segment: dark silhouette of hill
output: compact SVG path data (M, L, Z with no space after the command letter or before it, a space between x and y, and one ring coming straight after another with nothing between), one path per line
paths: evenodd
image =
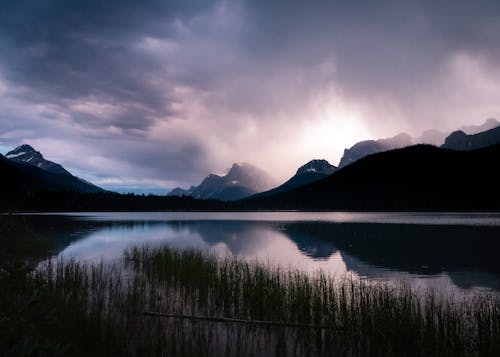
M290 209L313 210L452 210L500 210L500 173L495 166L500 156L500 145L472 151L451 151L427 145L417 145L371 155L343 168L326 178L306 186L267 197L253 197L239 202L239 207L249 209Z

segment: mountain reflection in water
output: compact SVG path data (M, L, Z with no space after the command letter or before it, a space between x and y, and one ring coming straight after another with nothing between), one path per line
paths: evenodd
M462 225L462 216L429 215L419 224L418 214L401 214L391 218L378 221L372 217L364 222L361 215L353 219L325 219L320 213L316 220L308 214L302 219L291 219L285 212L282 217L275 214L260 221L257 215L234 214L220 216L184 213L186 220L180 214L147 220L145 214L123 213L109 216L105 214L61 216L51 215L25 216L24 220L37 235L48 237L54 241L57 248L57 255L82 260L112 260L120 257L125 248L144 245L155 246L166 244L179 249L195 248L221 255L231 255L275 265L296 268L312 272L319 270L340 276L347 273L353 276L371 279L396 280L403 279L416 286L444 286L460 289L486 288L500 291L500 260L496 257L500 247L500 224L494 223L500 218L488 215L489 224L473 224L473 219L485 219L479 215L465 216L464 221L472 224ZM301 217L293 212L292 217Z

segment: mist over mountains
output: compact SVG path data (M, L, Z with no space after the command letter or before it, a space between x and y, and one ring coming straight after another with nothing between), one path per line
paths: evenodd
M498 126L492 129L474 134L468 135L462 130L454 132L447 137L444 144L441 147L454 150L471 150L478 149L490 146L499 143L500 139L500 128Z
M327 177L336 171L353 163L369 155L418 144L430 144L456 150L470 150L500 143L500 137L496 130L500 131L500 123L495 119L488 119L482 125L462 126L456 132L448 133L432 130L425 131L420 137L412 137L405 132L389 138L361 141L346 149L337 167L322 159L314 159L297 169L296 174L284 183L267 191L263 188L266 184L258 185L252 178L252 170L257 172L255 168L247 164L247 169L236 175L230 171L229 177L233 175L232 179L213 174L208 175L199 186L193 186L186 190L178 187L171 191L168 195L177 196L187 196L204 199L208 198L219 199L227 201L241 199L258 193L258 197L268 196L303 186ZM260 177L269 176L260 170ZM472 135L468 137L465 133Z
M192 186L187 191L180 188L176 188L169 193L169 195L176 196L188 196L200 199L215 199L225 201L237 200L269 189L276 185L276 181L266 172L254 166L247 163L234 163L226 175L209 174L198 186Z
M29 145L24 144L7 153L5 157L0 155L0 167L2 171L1 191L8 202L20 201L15 197L22 197L25 206L37 200L36 207L47 207L49 197L60 197L50 205L63 205L70 210L74 207L65 195L70 192L76 200L84 202L79 209L117 207L135 210L148 209L167 209L184 208L245 210L260 209L317 209L321 210L340 209L371 210L386 209L393 210L466 209L500 209L500 198L495 180L499 178L494 165L500 154L500 122L490 118L483 125L464 127L448 135L439 147L427 145L414 145L415 139L404 133L385 139L362 141L346 150L338 168L324 159L314 159L298 168L295 175L280 186L268 173L248 163L235 163L224 175L210 174L197 186L192 186L188 189L176 188L167 196L143 196L112 194L93 184L75 176L59 164L45 159L42 154ZM82 196L90 193L103 195L93 199Z
M494 165L500 155L500 144L480 149L468 151L455 151L428 145L417 145L370 155L351 164L320 180L298 188L268 196L256 195L241 202L241 206L247 209L304 210L360 210L364 211L377 210L399 211L404 210L430 211L435 210L500 210L500 173Z
M490 118L480 125L461 126L456 132L445 132L434 130L428 130L423 132L421 136L415 138L405 133L402 133L390 138L383 139L362 141L355 144L348 149L345 149L344 154L339 163L340 168L352 163L368 155L376 153L404 147L417 144L428 144L436 146L445 145L448 137L457 132L462 132L471 135L486 131L499 126L500 122L495 119ZM492 139L488 145L494 144L496 140Z

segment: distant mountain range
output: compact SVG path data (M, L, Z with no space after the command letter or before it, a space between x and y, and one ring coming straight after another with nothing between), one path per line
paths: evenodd
M169 196L186 196L203 199L215 199L227 201L242 199L257 194L256 197L265 197L301 187L322 179L347 166L369 155L410 146L417 144L425 143L452 149L461 150L474 149L500 143L495 130L500 130L500 123L495 119L488 119L483 124L475 126L462 126L458 131L451 134L434 130L425 131L419 138L414 138L404 132L393 137L383 139L362 141L345 150L337 168L325 160L318 159L312 160L298 169L295 175L281 185L266 191L265 187L269 185L269 176L258 169L248 164L239 164L246 169L236 170L239 166L235 164L227 175L223 176L212 174L208 175L199 186L191 186L188 190L177 187L170 192Z
M436 146L441 146L445 141L446 137L452 133L450 132L445 132L436 130L428 130L422 133L422 135L414 140L414 143L426 144L430 144ZM479 125L475 125L463 126L457 129L457 131L462 131L467 134L470 135L489 130L496 127L500 125L500 123L495 119L491 118L486 120L483 124Z
M68 191L75 191L85 193L103 192L103 189L89 182L75 176L58 164L45 159L42 154L29 145L24 144L7 153L5 157L0 154L0 166L2 174L3 189L14 191L35 191L39 190Z
M402 133L391 138L375 140L370 140L358 142L350 148L344 150L344 154L340 161L339 166L341 168L350 164L368 155L380 152L403 147L413 145L413 139L408 134Z
M497 127L486 131L470 135L468 135L463 131L458 131L454 132L446 138L445 142L441 147L454 150L471 150L478 149L493 145L500 143L500 126Z
M424 132L419 138L413 138L406 133L402 133L390 138L374 140L369 140L358 142L348 149L344 149L344 154L339 163L339 169L369 155L376 153L418 144L430 144L436 146L446 145L445 142L450 135L459 135L461 134L450 133L434 130L429 130ZM472 135L498 127L500 124L496 119L487 119L483 124L479 125L462 126L457 131L465 134Z
M199 199L214 199L226 201L238 200L269 189L276 184L269 174L258 168L247 163L235 163L226 175L209 174L198 186L193 186L186 190L179 188L175 188L168 195L175 196L188 196Z
M457 168L453 166L448 173L440 171L447 164L431 166L434 158L429 157L430 166L423 162L417 164L418 172L407 166L416 164L412 160L419 160L424 157L431 156L430 151L436 150L435 155L454 158L453 154L448 153L444 154L437 148L422 146L410 149L415 142L420 140L438 143L445 149L462 150L473 150L493 145L500 144L500 123L494 119L488 119L484 124L476 126L466 126L444 138L444 133L436 131L425 131L420 138L413 138L404 133L385 139L362 141L345 150L338 168L324 160L312 160L298 169L295 175L283 184L269 190L264 190L265 185L256 185L254 177L266 177L263 173L256 175L257 169L247 164L241 166L235 164L226 176L212 174L206 177L198 187L193 186L186 190L177 187L169 193L173 196L187 196L204 199L208 198L231 201L248 198L242 205L262 209L310 209L349 208L358 209L363 199L361 193L373 184L374 192L382 192L389 187L374 185L377 178L382 182L382 177L387 177L387 183L396 177L401 177L401 182L392 182L394 189L404 183L414 183L418 193L418 178L425 176L428 181L431 177L438 181L445 176L451 182L454 178L448 174ZM371 155L383 153L407 147L410 152L418 154L406 154L404 150L396 156L388 153L391 159L377 157L376 162L381 159L379 170L365 163L366 167L360 170L365 172L354 175L348 175L353 182L360 182L359 191L348 194L350 186L340 185L334 177L342 177L346 175L342 169L346 169L364 158L372 160ZM373 205L373 210L381 206L396 209L405 205L397 200L404 200L404 196L391 198L398 202L393 205L379 197L375 204L366 194L367 206ZM390 162L409 155L401 168L406 168L408 173L413 172L413 176L394 172ZM331 179L336 183L314 190L310 189ZM439 196L438 187L429 187L429 191ZM479 169L483 171L487 170L486 164ZM334 197L330 197L329 191L335 192ZM409 200L413 205L416 197ZM427 174L423 174L421 170L426 170ZM426 196L422 191L422 198ZM434 168L429 172L429 167ZM362 185L362 180L367 180ZM465 131L472 133L467 135ZM326 202L327 197L331 198ZM427 196L431 203L431 198Z

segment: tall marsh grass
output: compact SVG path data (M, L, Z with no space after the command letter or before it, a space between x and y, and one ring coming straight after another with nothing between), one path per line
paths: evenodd
M61 260L50 262L32 275L32 282L40 288L50 291L56 298L59 313L67 315L64 321L82 331L90 331L107 345L111 354L168 356L177 355L218 355L239 356L292 355L305 356L336 355L359 356L373 355L388 356L441 356L500 355L500 300L490 294L472 298L447 298L431 291L418 296L409 287L369 283L359 280L334 278L320 272L312 276L297 270L274 268L233 258L222 259L196 251L176 251L165 247L153 249L145 247L126 250L122 262L111 265L99 264L95 265ZM144 311L250 320L260 320L312 325L317 327L270 326L146 316L142 315Z

